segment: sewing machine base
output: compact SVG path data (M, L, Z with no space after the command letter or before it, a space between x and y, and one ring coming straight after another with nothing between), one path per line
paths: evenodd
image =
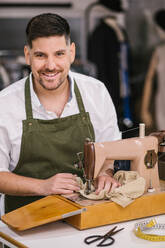
M137 199L128 206L124 208L115 203L110 201L102 202L98 201L98 203L91 205L83 206L65 198L61 196L49 196L37 201L15 210L2 216L0 219L10 227L18 231L22 231L51 222L63 219L68 223L80 230L91 228L99 226L121 222L157 215L164 214L165 212L165 204L163 204L165 201L165 180L164 183L164 187L163 191L145 194Z
M161 203L165 202L165 192L161 192L159 193L152 193L144 195L137 199L125 208L124 208L113 202L109 202L99 203L91 206L87 206L86 209L87 211L81 213L81 214L70 217L64 220L66 221L66 222L79 229L80 230L110 224L136 219L163 214L165 213L165 205Z

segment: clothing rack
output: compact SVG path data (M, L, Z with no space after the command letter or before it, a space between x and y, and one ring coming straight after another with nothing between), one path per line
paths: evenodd
M10 84L22 78L23 77L28 75L30 71L29 67L26 64L24 60L24 56L23 51L19 50L0 50L0 90L6 87Z
M23 55L23 51L21 50L0 50L0 57L14 56L18 56Z

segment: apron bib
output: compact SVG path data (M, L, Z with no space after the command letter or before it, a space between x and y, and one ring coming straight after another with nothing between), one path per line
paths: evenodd
M23 121L23 131L21 144L20 157L17 165L13 172L14 173L22 176L31 177L39 179L46 179L58 173L69 173L76 174L82 178L82 171L74 166L79 161L76 153L83 152L85 139L88 137L94 141L94 130L90 120L89 113L85 111L84 105L78 88L76 82L74 82L74 89L80 113L62 118L50 120L33 119L30 91L30 83L28 78L25 84L25 106L27 119ZM43 196L15 196L5 195L5 213L9 212L41 198Z

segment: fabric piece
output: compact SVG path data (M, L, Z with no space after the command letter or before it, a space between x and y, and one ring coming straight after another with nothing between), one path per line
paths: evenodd
M85 190L86 184L83 184L80 178L77 179L80 185L81 190L79 191L81 195L88 199L94 200L98 200L107 199L111 200L123 207L127 206L131 203L137 198L144 194L145 188L145 180L144 178L139 176L139 174L135 171L119 171L114 174L114 179L115 179L122 185L119 187L114 189L112 192L108 193L104 190L103 190L97 195L95 194L95 190L93 186L92 187L93 192L89 194L85 194Z

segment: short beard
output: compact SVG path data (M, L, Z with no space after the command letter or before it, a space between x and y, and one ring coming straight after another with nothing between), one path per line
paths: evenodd
M55 88L49 88L45 87L45 86L42 79L39 79L39 84L45 89L50 91L58 89L62 84L64 82L60 82Z

